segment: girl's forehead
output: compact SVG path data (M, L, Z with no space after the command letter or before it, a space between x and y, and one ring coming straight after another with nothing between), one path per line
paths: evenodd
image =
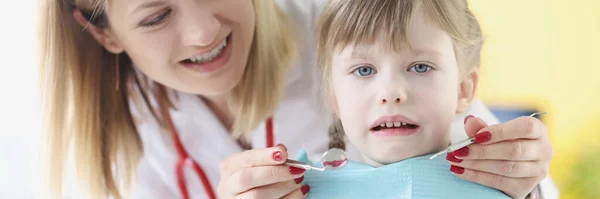
M451 37L446 33L438 28L424 24L422 24L407 31L408 33L406 39L400 40L395 40L384 35L379 36L373 41L355 41L345 45L340 44L333 46L332 50L337 54L342 56L360 58L364 58L372 55L409 52L420 55L423 54L440 55L445 53L447 49L452 49L454 43Z
M413 16L405 26L383 26L373 29L373 31L360 31L367 27L331 27L333 33L329 39L329 43L332 50L339 52L348 48L355 49L355 51L367 51L375 49L386 51L394 51L399 52L409 50L414 50L425 51L430 50L431 46L450 43L451 44L453 40L449 33L441 28L441 24L435 23L426 17L423 12L418 12Z

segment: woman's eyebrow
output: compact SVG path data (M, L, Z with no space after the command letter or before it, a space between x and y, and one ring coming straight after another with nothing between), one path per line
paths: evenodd
M129 15L132 15L144 9L158 7L162 6L166 4L166 2L162 1L149 1L151 2L147 2L143 3L135 8Z

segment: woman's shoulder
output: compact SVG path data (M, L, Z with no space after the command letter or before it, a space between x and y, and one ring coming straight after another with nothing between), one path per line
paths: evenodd
M478 117L482 119L489 125L497 124L501 122L498 119L488 107L478 99L474 99L471 105L471 107L467 114L473 115Z
M286 90L292 90L296 93L301 91L297 89L312 89L311 92L316 88L315 86L318 81L318 71L316 67L314 50L315 46L315 39L314 35L315 19L321 6L320 6L323 0L275 0L278 6L287 16L292 25L292 32L296 45L296 57L293 58L291 63L290 63L286 77Z
M277 3L282 10L299 25L304 26L303 28L311 28L314 26L314 22L321 8L325 1L326 0L276 0Z

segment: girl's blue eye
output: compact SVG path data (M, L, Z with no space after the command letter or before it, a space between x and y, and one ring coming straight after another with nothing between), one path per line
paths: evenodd
M425 73L431 70L432 69L433 69L432 67L426 64L417 64L413 65L410 69L411 72L421 73L419 74Z
M365 77L373 74L375 71L372 67L368 66L361 66L353 71L354 74L363 77Z

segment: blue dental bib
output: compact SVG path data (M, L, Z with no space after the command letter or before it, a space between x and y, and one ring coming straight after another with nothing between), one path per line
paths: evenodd
M319 171L306 171L303 183L310 185L310 190L308 194L308 199L320 199L324 198L329 199L339 198L343 199L384 198L406 199L419 198L475 198L498 199L505 199L510 198L500 191L495 189L461 179L451 174L449 170L450 165L444 158L437 158L433 160L426 159L430 155L412 158L377 168L361 163L352 161L348 161L344 167L335 170ZM305 151L301 151L298 155L296 160L322 167L320 163L314 164L308 160L307 155Z

